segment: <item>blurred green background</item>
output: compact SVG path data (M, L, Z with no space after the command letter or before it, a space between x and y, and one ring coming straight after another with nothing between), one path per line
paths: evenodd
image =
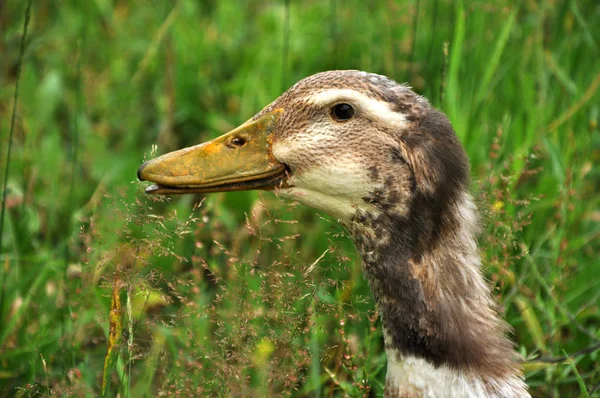
M410 84L449 116L472 161L473 187L486 228L480 240L485 271L512 327L519 351L526 357L526 377L534 397L600 396L600 260L600 167L600 92L600 4L595 1L338 1L198 1L34 0L22 60L19 55L28 1L0 2L0 182L7 188L0 252L0 396L119 396L196 395L231 396L380 396L383 390L385 363L379 320L352 245L336 222L299 205L281 203L273 194L252 192L149 199L134 176L138 166L149 157L215 137L245 121L300 78L328 69L359 69L379 73ZM9 141L16 83L19 87L10 151Z

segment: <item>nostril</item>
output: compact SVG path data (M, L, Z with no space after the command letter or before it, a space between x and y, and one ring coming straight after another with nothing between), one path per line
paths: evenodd
M241 147L245 145L246 141L244 138L240 137L235 137L230 141L228 145L230 148Z
M146 181L145 180L142 176L142 172L144 168L145 168L148 163L149 162L145 162L138 168L137 172L137 176L138 180L142 181Z

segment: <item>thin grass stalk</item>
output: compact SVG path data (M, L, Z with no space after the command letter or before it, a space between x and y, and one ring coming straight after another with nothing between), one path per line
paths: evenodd
M527 360L525 363L528 364L536 363L557 364L562 364L566 363L570 359L577 358L588 355L600 350L600 343L596 343L596 344L581 350L559 357L546 357L542 356Z
M577 101L563 113L559 117L552 121L548 127L548 132L553 132L570 119L593 97L600 87L600 71L595 77L588 87L588 88L578 101Z
M6 341L17 328L17 327L26 315L28 309L29 311L31 303L35 298L43 284L47 280L48 276L52 271L52 267L42 267L39 273L35 277L32 283L29 285L21 305L2 326L0 329L0 347L4 347Z
M439 0L435 0L434 3L433 14L431 26L432 26L431 38L428 52L427 57L428 62L433 62L435 45L436 45L438 18ZM441 102L441 98L436 98L435 95L440 93L432 90L431 94L432 98L431 99L432 103L438 106Z
M338 54L339 50L338 41L337 17L337 7L336 0L330 0L330 35L332 42L333 47L332 51L333 59L336 60L338 59Z
M420 0L416 0L416 10L413 19L413 28L411 40L411 48L409 64L409 73L407 81L411 83L414 71L415 54L416 48L416 40L418 28L418 21L420 5Z
M431 26L432 26L431 39L427 57L428 60L432 60L434 55L434 50L436 41L437 33L437 28L439 4L439 0L435 0L434 3L433 10L433 14Z
M448 59L449 49L449 45L448 41L443 41L442 54L443 58L440 70L440 76L441 82L440 80L439 99L439 104L442 104L444 101L446 89L447 81Z
M290 350L290 348L300 328L295 328L290 337L289 341L285 344L284 348L284 352L279 361L275 369L275 373L279 371ZM306 313L313 304L316 295L322 284L316 284L312 291L307 303L303 309L303 313ZM271 384L273 381L271 379Z
M77 42L75 93L74 113L72 122L71 151L71 159L72 163L69 187L68 210L72 210L74 205L74 199L75 181L78 158L78 139L79 133L78 129L79 125L78 120L81 101L81 48L80 41ZM68 243L66 243L64 251L64 270L66 278L67 269L70 256ZM71 231L71 212L69 215L69 221L66 226L67 230L67 236L69 236Z
M455 20L453 30L453 36L449 51L448 66L447 71L445 97L447 98L445 106L445 110L449 118L454 124L458 113L456 101L458 97L459 83L459 71L462 60L462 50L465 38L465 34L466 14L463 2L459 1L455 6ZM460 134L461 131L459 127L457 130Z
M478 85L478 89L476 95L474 108L478 110L486 95L490 93L492 80L496 72L501 64L500 63L501 58L513 28L520 7L517 5L512 10L504 26L497 39L491 56L488 61L481 81Z
M130 275L127 279L127 295L126 308L128 320L127 322L128 328L127 353L128 353L127 364L127 372L128 376L126 385L124 382L125 391L124 395L128 397L131 396L132 366L134 353L133 352L134 335L133 318L132 302L131 298L133 294L133 287ZM136 264L138 259L140 248L136 248L134 261L132 269L136 269ZM144 312L142 309L142 315Z
M319 328L315 305L313 300L310 307L310 322L312 326L310 330L310 344L311 356L312 356L310 373L311 377L312 391L312 396L318 398L322 397L320 375L320 351L318 333Z
M468 131L465 127L466 114L460 112L459 105L463 103L461 95L459 94L461 87L461 82L459 78L459 72L464 59L462 55L466 34L466 12L463 0L458 0L455 5L455 15L452 38L449 50L448 62L446 70L443 107L442 108L453 125L456 132L460 139L464 142L468 142Z
M123 385L125 389L124 395L129 397L131 393L131 379L132 373L133 351L133 330L132 307L132 302L131 298L133 293L132 285L130 280L128 280L127 287L127 293L126 308L128 319L128 332L129 334L127 342L128 361L127 366L127 370L128 378L127 383Z
M563 350L563 354L566 356L567 360L575 375L579 386L581 395L579 395L583 398L590 398L590 395L580 374L576 366L572 360L567 353Z
M177 2L171 11L154 35L150 44L142 59L139 63L131 80L134 84L138 84L149 67L152 60L155 59L159 46L171 26L177 18L179 10Z
M290 33L290 0L284 0L285 6L284 20L283 41L282 59L281 82L281 90L279 91L284 91L287 87L287 83L288 61L289 55Z
M107 350L104 363L102 379L102 397L106 397L109 396L110 384L110 374L115 362L118 352L118 348L122 333L121 301L120 300L120 270L120 263L117 257L117 261L115 275L115 279L113 282L113 288L111 302L111 307L109 315L109 330Z
M13 100L13 105L8 140L8 145L4 178L3 187L2 201L0 213L0 256L2 252L4 217L5 219L8 178L10 167L10 162L12 147L12 140L15 124L19 90L19 86L22 68L24 54L25 44L27 36L27 32L31 14L31 7L32 1L28 0L25 15L19 53L16 75L15 88ZM0 314L3 314L4 304L5 283L4 268L0 267L1 284L2 288L0 292Z
M69 241L71 236L72 228L71 224L74 204L76 170L78 161L78 139L79 133L78 129L79 125L78 120L81 101L81 43L79 39L77 42L76 65L75 90L75 99L72 123L71 148L71 173L69 185L68 207L67 208L68 213L66 227L66 240L64 244L63 259L63 268L64 294L66 306L62 313L61 325L62 329L62 335L65 335L67 331L67 323L72 319L71 309L70 290L67 286L69 262L71 257ZM75 358L71 354L71 366L75 366ZM69 339L63 339L61 345L68 344Z
M593 47L595 53L598 54L600 51L600 46L596 38L595 40L594 35L590 30L590 25L586 22L583 14L579 8L577 0L570 3L570 9L575 17L577 21L582 28L584 33L584 37L590 46Z
M384 22L387 24L386 28L389 33L389 48L388 52L391 59L390 65L390 69L384 72L395 79L399 79L401 75L399 69L399 65L398 60L399 58L397 48L398 47L397 42L395 35L395 27L397 23L397 13L395 9L397 3L392 0L387 0L387 17Z
M600 389L600 381L598 381L593 387L590 391L589 394L592 395L598 390Z

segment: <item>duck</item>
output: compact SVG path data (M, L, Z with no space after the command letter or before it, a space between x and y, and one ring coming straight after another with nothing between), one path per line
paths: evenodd
M241 126L213 140L165 154L142 164L137 173L139 180L153 183L144 190L148 194L177 194L256 190L274 191L278 196L305 204L336 219L349 234L362 260L362 270L374 297L380 315L387 361L385 397L530 397L522 370L522 360L508 335L510 331L482 273L477 241L480 227L473 199L469 192L470 180L469 160L448 118L408 86L382 75L354 70L324 71L302 79Z

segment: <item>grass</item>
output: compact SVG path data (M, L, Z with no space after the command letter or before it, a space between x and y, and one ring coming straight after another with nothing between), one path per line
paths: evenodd
M600 279L600 194L600 131L597 123L600 113L600 9L591 1L378 2L376 7L359 0L337 1L220 1L80 1L34 1L22 61L19 55L27 2L0 2L0 163L8 175L0 253L0 396L137 396L210 394L214 395L375 396L382 394L386 364L377 314L352 246L339 225L305 207L281 203L273 194L249 193L214 194L207 197L148 198L135 180L136 167L157 148L161 153L212 138L245 121L300 78L325 69L354 68L380 73L410 84L449 116L471 159L475 193L487 228L480 239L486 272L514 330L514 338L526 359L526 378L534 397L600 396ZM12 130L13 100L17 83L19 87Z

